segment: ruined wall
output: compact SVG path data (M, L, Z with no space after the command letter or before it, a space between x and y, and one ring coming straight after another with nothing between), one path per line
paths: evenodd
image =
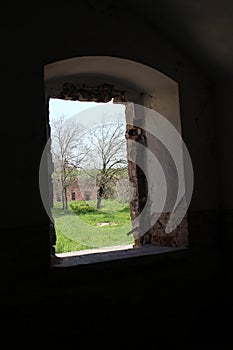
M225 246L232 258L232 196L232 172L227 169L232 160L231 151L232 135L232 87L225 96L225 81L213 97L208 77L204 76L194 62L156 29L156 23L149 23L140 13L115 2L114 9L106 2L83 1L74 6L57 4L51 8L32 5L31 13L28 4L23 17L17 10L10 9L8 14L0 24L2 29L1 48L1 85L3 89L1 104L3 112L1 118L1 200L0 204L1 220L0 224L1 244L0 248L1 272L1 315L3 320L2 337L9 344L17 339L17 344L34 343L26 334L31 334L36 344L50 342L53 346L57 342L66 344L74 340L75 346L92 335L94 342L104 340L107 334L116 339L119 323L127 330L130 342L151 341L162 344L168 339L173 346L175 340L188 344L192 341L203 343L202 335L207 344L232 340L229 319L232 314L232 292L222 278L223 270L216 271L217 259L211 264L211 249L220 250L219 233L224 233ZM44 95L44 65L63 59L89 55L101 55L126 58L152 67L168 75L178 83L179 90L182 130L182 135L190 152L194 168L195 183L193 195L188 214L189 236L190 246L198 251L197 255L180 259L176 254L139 258L136 262L131 260L89 266L79 270L57 271L51 295L44 293L43 284L51 285L51 277L49 255L49 219L40 197L38 174L41 155L47 141L47 129L48 123ZM219 221L218 173L222 166L227 170L222 183L229 186L222 188L222 199L225 204ZM219 126L223 127L221 139L221 164L217 162L219 146L216 142ZM17 190L17 199L11 199L9 186L12 182ZM219 114L214 110L220 96ZM231 263L228 276L232 276ZM154 321L148 322L148 314ZM61 313L57 319L58 308Z
M132 223L132 230L131 232L134 236L134 247L139 247L147 243L151 243L151 238L148 230L142 233L140 230L143 225L142 221L146 219L149 220L149 213L147 214L147 218L141 216L147 200L148 192L147 179L144 172L139 166L136 158L141 156L138 154L137 145L128 142L131 141L138 143L145 146L146 139L145 130L142 128L135 126L133 120L130 121L129 111L129 106L126 110L126 136L127 144L128 166L128 173L130 192L130 212Z
M131 213L135 243L135 247L150 243L165 246L188 246L188 231L187 214L188 206L182 198L185 194L186 189L185 182L184 166L186 159L183 154L183 145L181 137L181 131L176 129L169 120L171 118L175 125L180 127L180 122L179 113L175 114L179 102L175 93L173 99L169 93L164 102L159 101L159 91L156 100L157 109L163 112L163 104L166 108L166 111L171 110L172 114L160 115L153 107L147 108L145 105L148 100L145 98L143 102L144 106L130 103L126 104L126 114L127 128L126 133L129 164L129 179L131 187ZM191 177L192 173L186 175ZM168 227L173 227L169 229L168 233Z
M213 139L216 125L212 123L214 113L206 104L206 91L208 91L208 82L193 62L165 37L150 26L140 16L131 11L122 11L120 4L113 13L109 9L97 8L91 9L87 2L82 2L78 8L79 18L77 22L77 11L57 6L50 10L46 8L42 14L34 10L33 17L17 17L18 23L4 24L2 30L5 34L2 43L2 84L5 92L1 107L8 111L1 122L2 140L2 163L6 171L1 196L5 199L1 201L1 236L4 237L1 247L1 258L9 261L13 270L17 271L32 272L37 268L37 275L45 276L49 267L48 256L49 252L48 245L49 219L41 201L38 177L41 156L47 141L47 115L44 91L44 66L49 63L73 57L99 55L124 58L145 64L167 75L177 82L179 86L180 104L183 136L190 152L194 167L195 185L189 216L195 213L199 218L200 225L199 229L189 227L192 243L197 236L195 246L200 247L204 239L213 228L211 224L205 222L204 211L214 219L218 205L218 199L216 195L217 181L215 156L212 152L210 140L206 137ZM14 183L18 191L17 196L20 200L14 208L7 184ZM198 233L202 223L207 224L199 237ZM85 27L85 36L80 35ZM210 98L209 104L215 104ZM24 195L27 187L27 196ZM132 72L137 76L137 71Z

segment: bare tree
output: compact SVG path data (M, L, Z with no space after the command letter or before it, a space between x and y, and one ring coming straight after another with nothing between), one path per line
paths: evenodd
M65 211L68 209L67 196L67 189L77 178L77 171L81 166L81 164L87 154L88 150L84 145L82 141L82 136L84 128L77 120L67 119L62 115L57 119L51 121L51 137L52 141L51 146L51 151L54 165L53 180L53 185L55 190L59 192L61 197L62 203L62 207Z
M96 172L97 200L97 209L101 208L101 200L110 194L113 186L118 179L120 173L120 169L127 167L126 141L125 136L125 122L123 117L120 114L116 121L112 122L106 122L107 118L103 118L101 124L88 131L88 143L90 148L90 152L88 156L89 161L92 165L92 170L95 166Z

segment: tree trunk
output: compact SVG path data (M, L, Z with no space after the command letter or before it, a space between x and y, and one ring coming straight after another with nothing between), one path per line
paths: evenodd
M101 209L101 205L102 197L104 193L104 187L102 186L100 186L97 193L97 210Z
M97 198L97 208L96 206L97 210L101 209L101 201L102 199L100 195L99 196L99 192L98 191Z
M67 189L66 187L62 189L62 209L66 211L68 210L68 206L67 193Z
M65 201L64 199L65 208L66 212L68 210L68 206L67 193L67 189L65 186L64 191L64 197Z
M64 188L62 188L62 210L65 210L65 201Z

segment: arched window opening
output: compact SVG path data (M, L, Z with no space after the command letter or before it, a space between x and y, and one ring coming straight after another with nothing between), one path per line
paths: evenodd
M50 103L54 100L73 101L80 104L84 103L123 106L125 122L123 135L126 143L127 165L127 178L121 178L122 182L118 184L117 194L123 196L127 191L124 183L129 184L129 225L125 227L125 236L129 242L127 247L120 244L103 245L100 250L95 251L96 246L90 248L87 244L81 247L80 251L74 250L61 255L62 259L62 266L69 266L75 264L93 262L94 252L104 252L106 260L144 254L160 253L178 249L186 249L188 245L188 235L187 216L185 212L181 210L180 221L174 216L171 209L179 199L178 208L185 207L185 201L180 195L178 186L181 178L184 183L184 169L182 147L180 143L174 154L172 148L174 144L173 139L177 134L181 135L181 126L179 109L178 86L174 81L157 71L142 64L119 58L96 56L98 57L84 57L61 61L50 64L45 67L45 92L48 114L48 139L51 135ZM94 197L91 189L84 184L81 191L79 186L66 186L65 191L54 194L54 189L50 189L54 199L67 210L67 199L72 209L72 202L81 201L85 202L86 208L80 210L93 210L90 206L91 201L95 201L97 211L101 209L101 201L111 198L114 191L112 186L100 186L100 181ZM165 197L163 191L159 187L163 188L164 184L156 178L160 170L169 189ZM156 167L150 172L152 152L158 161ZM163 137L156 135L156 129L163 133L166 127L172 129ZM110 224L107 222L99 222L103 229ZM79 205L73 205L73 211L80 211ZM162 211L158 204L164 199ZM73 256L72 262L63 257ZM103 128L96 133L103 136ZM88 138L93 141L93 132ZM99 168L99 177L104 170ZM95 188L97 185L97 176L95 176ZM82 178L79 183L87 181ZM92 127L96 122L92 120ZM171 138L168 143L166 137ZM87 117L84 112L83 119ZM111 254L115 250L117 254ZM98 157L96 153L95 162ZM139 250L134 248L145 248Z

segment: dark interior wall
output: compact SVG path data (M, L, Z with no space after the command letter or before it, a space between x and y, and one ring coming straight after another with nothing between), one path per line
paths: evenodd
M43 148L46 136L46 124L45 107L43 103L43 65L61 59L80 56L97 55L106 55L127 58L149 65L166 74L179 83L180 90L181 112L184 139L190 152L194 167L195 186L192 202L190 208L194 210L207 210L217 208L217 198L214 190L216 181L214 154L211 147L214 133L213 118L209 83L194 65L160 34L147 27L142 18L134 17L133 12L123 11L112 14L111 11L96 12L82 6L77 14L68 7L61 10L57 9L43 15L43 27L38 17L32 19L14 26L6 27L9 32L7 39L6 64L4 68L4 74L6 78L7 91L13 91L5 97L9 112L13 116L4 120L5 129L10 130L14 144L10 145L17 154L13 162L11 157L6 156L6 164L10 162L10 168L17 169L9 174L13 178L9 182L14 182L20 199L30 203L26 209L23 205L14 215L14 221L10 221L12 226L47 222L41 204L37 185L38 168L41 152ZM11 217L9 196L6 195L3 207ZM8 215L4 215L4 220L0 224L9 226ZM203 176L204 173L211 173L210 177ZM30 189L25 197L25 187ZM21 173L17 177L15 171Z
M233 109L233 102L232 98L233 90L233 77L228 76L219 82L216 89L215 108L216 109L218 118L217 123L219 126L217 134L219 158L217 163L219 175L219 197L220 219L220 227L222 234L222 243L224 247L224 256L227 262L227 266L231 269L233 258L232 250L233 246L233 184L232 180L233 176L232 140L233 126L233 121L232 117ZM229 275L232 275L231 271Z
M212 114L210 87L208 81L193 64L159 33L153 31L143 22L143 18L135 17L133 11L117 11L113 13L109 10L92 10L84 5L78 10L79 16L68 7L54 9L43 14L43 26L39 14L20 23L13 23L4 29L9 33L5 39L7 46L4 57L3 74L5 78L5 91L4 102L7 107L7 117L3 121L3 128L5 128L4 163L8 171L7 182L16 189L17 197L17 209L13 208L12 198L9 194L10 189L7 183L3 189L2 214L1 226L14 230L7 236L6 240L10 239L11 244L6 246L11 251L15 243L18 228L23 231L17 246L18 251L22 250L28 253L28 248L34 259L35 254L38 258L42 251L47 254L45 247L47 243L47 229L48 219L41 202L38 183L38 173L41 154L46 141L46 113L43 92L43 66L48 63L67 58L86 55L105 55L121 57L131 59L151 66L166 74L179 83L181 106L181 113L184 139L189 149L194 168L194 192L190 207L192 211L204 211L211 215L209 211L217 208L216 188L215 155L212 151L212 140L215 133ZM191 238L197 245L203 241L203 234L197 243L195 238L204 221L206 233L210 222L198 214L199 224ZM40 225L41 235L31 233L35 228L36 232Z
M221 208L226 210L229 209L233 210L233 185L232 181L233 173L232 142L233 126L232 112L233 110L233 101L232 97L233 89L233 78L225 77L225 79L219 82L217 86L217 92L215 102L215 109L217 113L217 120L219 127L217 133L218 144L219 152L218 168L220 171L220 184L219 188L220 204L219 202Z
M185 55L181 53L159 33L154 31L144 23L143 18L135 17L132 9L111 11L102 8L98 10L90 8L84 3L77 11L66 7L62 11L58 8L35 14L30 18L24 18L24 22L5 23L3 27L4 36L3 41L1 75L4 92L1 99L5 110L1 120L2 145L1 152L1 160L4 167L1 194L1 233L3 241L0 246L4 281L1 287L3 298L16 313L14 305L32 302L31 287L34 281L37 287L49 276L48 237L48 219L40 198L38 177L40 158L46 142L46 112L43 91L43 65L58 60L77 56L102 55L121 57L137 61L152 66L179 82L183 136L190 153L194 168L194 191L189 214L191 243L195 248L216 249L219 236L217 230L218 218L216 213L219 205L217 192L218 176L216 169L218 153L214 141L215 137L218 133L218 124L212 122L217 119L212 91L213 83ZM184 300L190 305L190 298L195 298L192 286L196 282L197 302L203 301L199 283L203 283L210 272L204 268L208 259L200 260L194 258L195 270L191 259L184 270L181 262L177 265L172 263L172 267L157 268L158 279L156 284L157 294L152 292L155 279L153 268L156 264L154 260L147 261L147 268L133 269L128 280L127 269L124 265L125 277L121 279L118 274L112 277L117 284L119 293L130 293L131 297L122 297L114 300L111 304L115 313L121 303L121 311L130 304L130 308L133 313L129 323L136 315L135 309L139 303L140 316L152 316L152 311L156 313L156 308L146 313L148 304L145 299L148 293L158 306L158 298L162 297L164 304L168 297L168 289L176 284L176 276L181 284L173 291L175 296L181 296L180 292L186 288L187 294ZM90 267L89 271L93 284L85 278L73 289L69 286L66 291L56 289L57 299L51 298L52 310L56 311L58 302L64 309L75 307L76 290L80 298L90 295L95 312L100 312L101 308L96 305L100 300L105 311L101 318L110 317L111 312L108 308L110 297L104 298L104 288L115 297L117 293L113 291L114 285L110 288L111 274L109 273L103 283L99 282ZM224 149L230 157L230 137L228 145L225 133L229 135L228 120L232 106L224 94L224 86L219 90L215 90L217 97L221 95L220 109L223 131ZM174 322L181 319L185 326L186 305L182 302L180 317L174 304L169 314ZM226 208L232 208L228 198L229 194L226 190L223 201ZM23 298L20 294L26 283L29 292ZM204 272L198 280L199 269L202 263ZM69 283L78 276L70 274ZM36 289L34 296L42 295L40 290ZM203 294L205 302L208 297L207 292ZM81 307L83 318L86 309ZM113 326L117 325L117 321L112 321ZM189 277L184 283L184 275ZM163 312L160 305L160 317ZM163 281L163 288L158 282ZM86 317L87 328L89 323Z

